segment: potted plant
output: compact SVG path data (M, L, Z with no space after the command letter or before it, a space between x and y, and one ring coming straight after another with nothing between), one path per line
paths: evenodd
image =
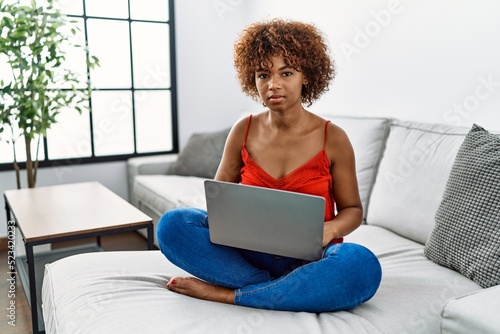
M66 66L64 47L85 48L88 70L98 65L98 59L94 56L90 56L85 45L77 44L73 41L78 31L75 21L71 21L56 8L56 0L31 1L12 1L0 0L0 61L6 60L11 71L10 78L0 80L0 133L9 138L8 142L12 147L14 155L13 164L16 175L17 187L21 189L20 173L15 144L17 139L25 138L27 187L35 187L38 167L38 154L41 138L45 137L47 131L57 120L57 116L64 108L69 107L81 113L83 108L88 108L87 101L91 93L90 81L86 79L82 86L81 77Z

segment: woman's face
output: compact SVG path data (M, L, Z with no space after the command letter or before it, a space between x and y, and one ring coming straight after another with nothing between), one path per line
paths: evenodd
M263 103L271 110L279 110L284 111L294 107L302 107L301 94L303 85L307 83L303 73L285 63L284 59L280 56L275 56L270 58L268 64L270 64L269 68L263 67L255 72L256 86Z

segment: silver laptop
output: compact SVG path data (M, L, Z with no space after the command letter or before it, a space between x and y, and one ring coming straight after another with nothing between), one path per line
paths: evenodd
M214 243L277 255L313 261L322 258L322 248L325 201L323 197L265 188L211 180L205 180L205 191L209 223L210 240Z

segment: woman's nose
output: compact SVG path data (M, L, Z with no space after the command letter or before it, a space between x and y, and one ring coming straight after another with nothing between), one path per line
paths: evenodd
M270 90L274 89L281 88L281 78L278 76L271 76L269 82L268 81L269 87Z

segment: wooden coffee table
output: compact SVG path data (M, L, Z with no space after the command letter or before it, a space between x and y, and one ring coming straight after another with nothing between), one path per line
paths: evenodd
M40 306L37 302L37 296L40 292L40 281L37 289L35 262L39 270L44 270L44 263L49 262L76 252L93 251L81 248L69 252L65 249L36 254L36 261L33 249L34 246L90 237L96 237L97 245L93 247L94 251L100 248L100 236L107 234L118 233L147 228L148 249L154 249L153 240L153 228L152 219L123 199L98 182L79 183L42 187L30 189L9 190L4 193L8 226L15 225L20 231L25 247L26 253L27 271L22 259L17 259L16 266L26 292L31 309L33 333L43 332L43 319Z

